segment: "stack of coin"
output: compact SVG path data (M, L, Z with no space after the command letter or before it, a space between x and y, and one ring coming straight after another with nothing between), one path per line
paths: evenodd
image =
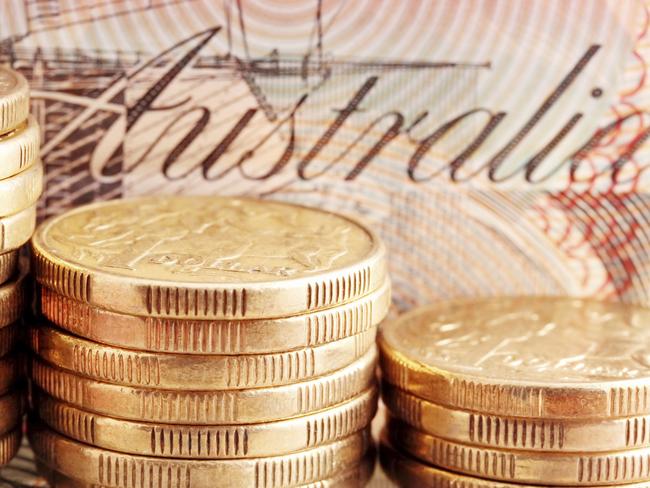
M386 473L402 486L470 486L474 487L539 486L650 486L650 310L635 306L566 298L496 298L442 303L412 311L379 331L380 360L385 388L382 393L389 415L383 437L380 458Z
M29 88L24 76L8 69L0 68L0 465L7 463L17 452L22 434L23 389L20 384L22 371L20 357L15 347L22 329L20 322L23 311L27 303L25 280L27 269L26 263L19 260L20 248L31 238L36 222L36 202L42 191L43 181L42 165L39 159L40 131L35 119L29 116Z
M31 329L33 405L30 439L36 455L59 485L222 487L226 486L356 486L369 477L373 466L368 428L377 406L375 327L386 315L390 300L384 247L373 232L348 218L317 210L282 203L214 197L156 197L86 205L50 220L38 227L33 240L33 258L43 318Z

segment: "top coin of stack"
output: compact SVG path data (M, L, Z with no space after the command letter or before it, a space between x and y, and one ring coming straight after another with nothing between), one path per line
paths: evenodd
M405 486L416 480L442 485L456 478L474 486L511 486L507 484L594 486L648 483L650 473L650 310L636 306L566 298L496 298L445 302L416 310L381 328L379 341L383 378L386 383L384 398L390 413L382 461L392 475Z
M36 219L36 202L42 190L42 166L38 159L40 140L39 124L29 115L29 86L22 75L6 68L0 68L0 465L9 461L15 454L20 443L23 394L18 384L21 379L21 364L14 347L22 330L20 320L27 301L25 295L26 269L19 270L19 250L30 238L34 230Z
M143 466L122 472L133 484L168 483L174 480L194 486L246 486L255 482L296 486L322 481L360 480L368 476L370 461L361 462L369 446L367 427L376 409L374 338L377 324L386 315L391 297L383 245L373 232L346 217L294 205L235 198L195 197L158 197L91 204L45 222L33 238L34 269L41 288L42 321L31 332L35 419L30 436L38 458L59 476L94 484L122 486L112 463Z

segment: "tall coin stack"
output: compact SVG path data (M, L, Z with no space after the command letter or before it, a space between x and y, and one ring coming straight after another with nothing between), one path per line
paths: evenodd
M32 243L35 274L40 286L43 319L31 332L34 419L30 424L30 439L37 457L60 486L201 487L359 486L370 476L373 466L368 428L377 406L375 328L388 312L390 290L383 246L375 234L352 220L331 213L282 203L211 197L157 197L95 204L78 208L39 226Z
M418 309L381 328L379 335L380 359L386 386L382 394L390 413L379 456L386 472L402 486L470 486L474 488L532 486L650 486L650 310L634 306L566 298L497 298L468 301L453 301Z
M27 303L25 279L27 271L26 263L19 260L20 248L31 238L36 222L36 203L42 191L43 181L42 165L39 159L40 132L36 120L29 116L29 88L24 76L8 69L0 68L0 466L6 463L16 454L22 436L23 390L21 383L22 363L15 347L22 330L20 320Z

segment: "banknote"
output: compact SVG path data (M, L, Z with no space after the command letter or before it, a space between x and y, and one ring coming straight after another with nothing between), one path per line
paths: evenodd
M402 310L440 298L505 294L572 295L650 304L650 142L648 63L650 59L650 4L648 0L572 2L562 0L486 1L295 0L0 0L0 62L24 73L32 87L32 112L41 124L47 187L38 212L42 219L86 202L150 194L199 194L240 195L285 200L351 214L364 219L381 233L389 249L396 310ZM30 452L1 477L6 484L26 485Z
M390 247L395 304L400 309L450 296L505 294L572 294L643 303L650 301L649 263L648 130L646 67L649 52L648 3L641 1L566 2L558 0L459 2L305 0L294 2L271 1L134 0L130 1L1 0L0 61L24 73L32 84L33 111L42 125L47 184L39 213L43 218L89 201L158 193L245 195L293 201L361 216L380 231Z

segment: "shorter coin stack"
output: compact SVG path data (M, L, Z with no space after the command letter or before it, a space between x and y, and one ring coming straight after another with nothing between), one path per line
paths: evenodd
M287 204L241 199L190 197L160 197L109 202L82 207L43 223L33 238L34 269L40 287L43 320L31 330L34 421L30 422L30 440L38 458L58 485L219 487L224 486L358 486L369 478L373 465L368 427L377 407L375 328L387 313L391 296L383 245L371 231L353 221L334 214Z
M43 180L42 165L38 159L40 140L39 124L29 115L29 88L24 76L5 68L0 68L0 465L7 463L16 454L22 435L21 419L23 411L22 364L15 347L22 330L20 320L27 302L25 280L27 272L26 262L20 262L20 248L31 238L36 222L36 202L42 191Z
M380 458L386 473L402 486L470 486L474 487L539 486L650 486L650 310L635 306L565 298L495 298L446 302L414 310L379 330L380 358L385 386L382 395L390 413L382 440Z

